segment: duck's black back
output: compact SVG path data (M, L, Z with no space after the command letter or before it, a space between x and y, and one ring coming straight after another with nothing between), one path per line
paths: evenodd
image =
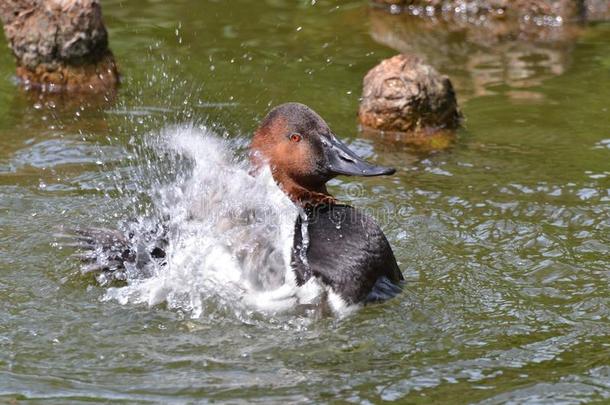
M318 277L326 284L331 286L347 303L378 301L390 298L400 292L400 283L403 278L389 243L377 223L365 213L347 205L323 205L305 210L306 218L300 216L296 220L292 256L292 266L296 273L297 283L302 285L313 276Z

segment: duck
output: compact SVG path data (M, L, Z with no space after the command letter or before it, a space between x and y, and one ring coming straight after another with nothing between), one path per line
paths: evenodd
M299 302L307 302L306 296L325 296L325 306L329 306L333 313L344 314L371 303L386 301L401 293L404 279L390 244L377 222L364 211L341 202L328 191L327 182L338 176L356 176L369 177L395 174L394 168L375 165L361 158L336 136L321 116L304 104L291 102L274 107L261 122L252 137L249 149L250 174L254 176L264 170L270 170L273 180L297 209L287 271L300 297ZM78 229L79 247L84 253L78 256L91 264L84 272L95 271L109 273L119 280L125 266L145 267L149 261L165 261L168 238L161 236L156 244L144 254L132 244L132 236L103 229ZM99 261L99 254L104 254L104 260Z
M360 157L354 152L333 133L323 118L306 105L298 103L285 103L270 111L254 134L250 148L250 155L253 167L269 166L275 182L302 211L295 221L294 237L290 265L296 278L297 286L304 286L311 280L316 280L329 289L329 299L336 308L387 300L399 294L404 279L387 238L375 220L363 211L339 202L327 189L327 182L340 175L369 177L394 174L396 169L371 164Z

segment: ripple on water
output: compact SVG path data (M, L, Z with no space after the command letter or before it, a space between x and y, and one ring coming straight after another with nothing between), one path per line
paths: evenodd
M102 160L106 162L123 158L123 149L118 147L96 145L89 142L75 140L67 138L61 139L51 139L38 142L32 144L15 152L10 162L13 171L16 171L24 167L29 166L40 169L43 168L52 168L64 165L93 164L101 164Z

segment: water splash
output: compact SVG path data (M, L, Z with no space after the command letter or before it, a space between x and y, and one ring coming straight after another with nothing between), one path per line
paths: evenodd
M241 313L253 310L280 311L293 306L294 278L289 270L290 252L294 222L298 214L297 209L274 182L268 168L253 177L246 158L235 156L231 150L234 145L204 129L188 126L170 128L155 136L149 136L145 141L145 146L138 154L141 161L135 172L135 191L151 197L146 214L140 214L135 222L123 225L124 230L142 238L158 235L159 223L163 223L163 227L168 244L166 263L154 265L144 273L138 269L127 269L127 286L109 288L104 295L103 300L115 300L121 303L144 303L150 305L165 303L170 308L190 313L192 317L199 317L209 309L220 306ZM155 160L151 155L164 158Z

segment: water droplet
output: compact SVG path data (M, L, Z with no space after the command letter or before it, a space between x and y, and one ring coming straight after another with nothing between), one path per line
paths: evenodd
M400 6L396 4L392 4L390 7L390 13L393 14L399 14L401 12L401 8Z

